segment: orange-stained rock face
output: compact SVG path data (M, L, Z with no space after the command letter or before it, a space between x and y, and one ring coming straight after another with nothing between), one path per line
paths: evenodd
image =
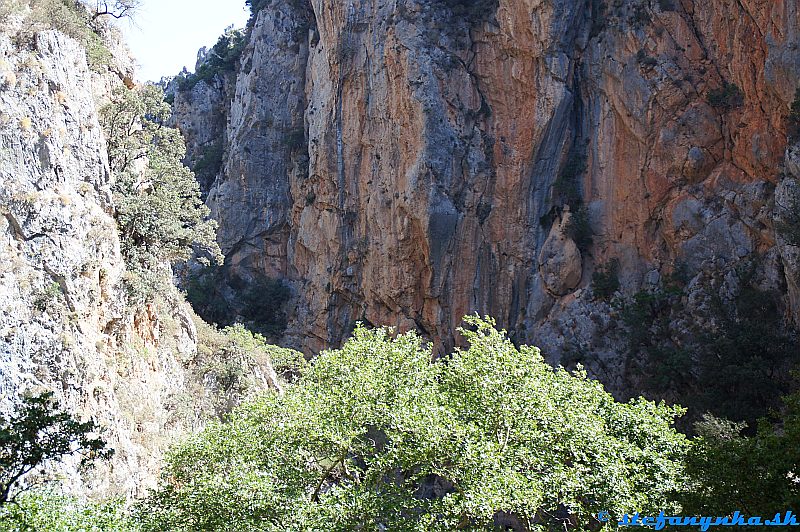
M471 3L427 0L274 2L259 13L241 67L226 123L226 162L209 195L234 270L241 275L279 275L291 283L294 293L288 338L311 352L339 343L355 321L418 329L446 349L457 342L454 331L464 313L490 313L519 340L539 343L556 353L570 335L552 323L581 313L594 268L618 258L624 290L635 291L646 278L668 273L680 262L694 273L711 264L730 264L757 253L767 253L775 244L770 203L786 145L785 118L800 77L800 23L797 4L786 0L634 1L600 3L571 0L486 0ZM574 185L589 215L593 245L582 255L569 238L547 239L565 209L565 192L554 192L575 154L585 153L585 170L574 176ZM715 100L708 95L728 83L737 86Z

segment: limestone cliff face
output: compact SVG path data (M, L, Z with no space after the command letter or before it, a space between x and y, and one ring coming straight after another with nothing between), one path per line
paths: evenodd
M92 417L108 429L108 443L117 450L113 462L84 478L68 463L69 487L79 492L84 485L89 492L131 494L152 484L158 465L159 449L170 436L169 398L183 389L183 368L175 354L189 357L196 348L194 326L180 309L173 316L139 315L134 323L126 308L120 284L124 271L113 213L109 170L103 134L97 118L97 104L92 94L108 94L105 87L122 83L114 71L103 77L89 71L84 51L74 40L53 31L37 34L32 49L14 45L8 35L0 35L0 114L3 124L0 134L0 295L0 403L6 411L19 394L52 388L64 406L84 418ZM172 330L175 337L156 340L163 319L183 320ZM139 340L140 356L123 344Z
M556 357L568 341L583 342L612 357L616 347L602 345L612 314L607 305L591 301L591 272L617 258L624 288L629 293L686 263L692 276L757 255L766 257L764 276L787 291L783 268L789 254L776 245L772 206L786 144L785 117L800 77L800 16L795 2L750 0L596 2L572 0L411 0L335 2L274 0L257 15L239 69L231 102L214 127L223 131L226 158L207 199L221 225L221 241L233 271L244 277L265 274L287 279L295 294L288 338L311 351L339 343L355 320L417 329L448 346L464 313L490 313L520 341L535 343ZM553 186L574 157L585 152L585 170L577 172L576 189L587 209L593 243L581 251L563 230L567 210ZM183 125L198 111L177 94L176 119ZM796 288L791 304L797 314Z
M203 368L198 349L198 335L190 308L178 297L139 309L128 308L122 283L126 274L116 225L106 142L98 118L98 109L107 102L112 89L133 78L132 61L113 30L103 37L116 56L105 72L90 71L83 46L55 30L32 34L31 41L18 37L14 21L0 23L0 411L7 414L22 394L53 390L63 406L82 419L94 418L104 429L104 437L116 452L113 459L86 475L71 461L63 465L59 474L66 476L65 488L79 494L140 496L156 483L162 452L177 436L200 426L207 417L203 409L216 387L212 372ZM264 360L261 381L275 375Z

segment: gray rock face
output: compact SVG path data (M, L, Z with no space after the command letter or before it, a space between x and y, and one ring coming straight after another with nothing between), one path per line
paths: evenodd
M558 296L564 296L572 292L580 284L582 272L582 260L580 251L574 241L565 235L565 228L569 222L571 215L568 211L559 224L554 224L550 234L543 246L540 258L540 271L545 285L549 293Z
M135 495L154 483L161 448L175 432L175 419L167 409L170 399L184 388L183 369L178 357L191 357L197 346L193 323L179 309L134 323L119 286L124 272L111 199L109 171L104 140L93 97L93 76L86 65L85 52L75 41L52 31L37 35L34 50L14 48L8 36L0 34L0 77L16 80L0 89L0 248L0 408L7 411L20 394L52 389L64 406L83 418L93 417L106 428L107 440L116 450L114 460L84 478L73 463L66 463L67 487L78 492ZM170 337L141 345L138 353L122 343L141 339L142 333L159 335L162 320L177 320Z
M156 482L163 450L177 437L200 427L219 405L233 407L249 389L221 401L218 396L225 392L198 352L198 337L193 314L179 295L167 295L143 309L127 308L122 282L126 273L116 226L106 143L98 118L98 108L109 98L110 90L126 81L130 60L125 54L102 75L88 69L85 50L74 40L52 31L36 34L32 48L15 46L10 36L0 31L0 242L0 411L7 414L21 395L53 390L63 407L81 419L95 419L103 428L104 438L116 452L112 460L85 474L74 460L57 467L65 488L78 495L142 497ZM269 360L239 361L246 373L252 372L254 388L278 387Z
M788 290L789 306L793 322L800 327L800 244L796 239L800 234L800 220L798 212L800 205L800 154L799 146L795 145L787 149L786 164L789 175L782 180L775 191L775 203L777 207L775 215L777 224L793 224L798 233L793 238L778 230L777 236L777 247L782 263Z
M183 93L183 97L176 99L174 109L175 126L178 126L187 142L187 163L190 168L194 169L202 191L206 194L219 173L224 147L223 141L226 123L226 114L230 101L229 92L231 80L227 78L217 79L211 83L203 81L196 84L190 91Z

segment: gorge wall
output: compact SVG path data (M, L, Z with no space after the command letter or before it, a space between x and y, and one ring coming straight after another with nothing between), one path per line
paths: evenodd
M556 362L570 344L595 351L614 382L622 364L613 308L592 296L592 272L617 260L622 293L630 294L682 269L688 276L690 289L711 272L722 274L757 256L759 282L781 294L785 315L798 317L797 248L776 237L774 196L783 174L787 114L800 78L800 17L796 3L782 0L649 1L541 0L408 0L339 2L271 0L254 16L248 42L235 72L176 93L174 117L189 139L190 159L197 160L215 141L223 150L221 165L207 192L230 273L250 280L263 276L283 279L293 288L287 341L310 352L340 343L355 320L419 330L446 349L456 342L454 331L466 313L491 314L518 341L538 345ZM575 236L575 225L589 227L591 241Z

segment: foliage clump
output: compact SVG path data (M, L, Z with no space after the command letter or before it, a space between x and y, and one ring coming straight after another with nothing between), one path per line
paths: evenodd
M492 321L472 317L463 332L470 346L438 361L415 332L394 337L388 329L368 330L360 326L342 349L322 353L282 395L270 394L236 412L227 424L216 424L170 451L161 486L140 510L147 530L222 530L234 523L243 530L429 530L481 529L512 520L527 526L597 525L594 515L601 508L621 513L631 508L655 512L673 509L669 493L679 485L687 441L671 427L681 409L639 400L619 404L594 381L547 365L535 347L516 348Z
M711 515L723 509L743 508L751 515L774 516L778 511L783 515L787 509L796 509L800 503L800 413L800 395L795 394L785 397L783 406L770 417L759 421L755 434L749 437L740 434L745 425L707 416L695 426L699 437L695 439L686 461L686 471L689 482L681 500L685 513L692 515Z
M183 415L205 421L209 419L225 419L234 407L264 391L265 386L277 389L284 383L293 381L306 364L302 354L293 350L268 344L265 338L239 324L221 329L208 324L197 318L195 322L198 335L198 351L190 367L195 375L193 382L204 383L196 389L189 389L184 401L179 401L176 408Z
M99 429L93 421L80 422L69 413L61 409L52 392L44 393L24 398L18 406L17 411L9 416L0 415L0 509L15 501L20 481L53 462L61 461L72 456L79 456L81 465L90 465L95 459L109 459L113 454L113 450L107 447L106 442L95 434Z
M171 282L169 269L163 266L189 259L198 250L219 262L223 259L216 241L216 223L208 219L209 211L202 201L198 184L193 174L182 162L186 152L185 143L179 131L164 124L172 112L164 99L162 90L154 85L130 90L124 87L115 91L111 102L100 111L101 123L106 133L110 166L116 177L113 189L116 206L116 219L121 239L122 251L128 270L128 285L131 302L142 303Z
M590 217L588 209L585 205L581 205L575 211L571 213L565 227L565 232L568 237L574 241L577 246L581 251L585 251L589 249L593 241L593 233L591 228Z
M592 286L595 299L606 301L610 301L616 292L620 289L619 272L619 263L618 259L612 259L609 263L599 266L592 276Z
M36 33L48 29L56 30L78 41L86 50L89 67L93 70L103 73L113 61L113 56L105 44L103 36L104 26L102 20L97 20L83 2L74 0L5 0L0 7L0 24L5 16L13 14L24 16L23 29L13 37L18 41L24 42L31 41Z
M271 0L246 0L245 4L249 7L251 15L248 23L248 27L251 27L255 23L255 19L259 11L267 6Z
M21 495L13 505L4 505L0 511L0 530L25 531L72 532L77 530L94 531L134 532L141 529L125 510L124 502L120 500L112 500L100 502L87 502L60 494L55 490L40 489Z
M192 168L199 182L204 183L209 187L222 167L224 155L224 149L221 141L213 143L206 147L197 159Z
M788 140L790 144L800 140L800 88L797 88L794 99L791 105L787 121L787 130Z
M585 151L578 149L573 149L568 155L566 160L556 180L553 185L554 190L562 204L576 207L580 205L582 200L580 179L586 170L586 155Z
M584 148L572 147L553 185L555 197L561 206L570 206L570 215L564 228L566 236L573 240L581 251L586 251L592 246L593 236L588 208L583 204L583 200L581 179L587 168L586 153Z
M736 84L728 82L724 82L721 88L710 90L707 95L707 102L713 107L725 110L730 110L741 106L744 102L744 97L742 91Z
M196 272L189 277L186 288L187 299L199 316L210 323L223 327L238 323L242 323L252 330L270 337L278 337L283 333L287 325L285 306L291 295L289 287L280 280L266 277L247 282L234 275L226 276L223 268L212 266Z
M247 43L247 31L238 29L231 29L220 36L217 42L209 51L206 57L198 66L195 73L187 75L180 75L177 79L178 91L187 91L192 89L201 81L209 82L219 75L230 72L234 72L236 68Z
M646 394L681 402L692 414L707 412L754 427L758 419L780 406L780 397L792 391L789 372L797 362L796 355L800 350L797 334L785 324L774 294L758 287L753 279L754 269L742 267L736 273L739 286L731 302L720 299L718 279L708 280L702 290L705 302L703 319L686 322L681 320L688 295L685 279L678 275L668 277L657 287L639 292L627 300L620 302L628 346L628 376L639 384L630 383L631 388Z
M800 197L793 195L788 198L788 205L776 204L777 210L780 217L776 223L776 230L789 246L800 246Z

